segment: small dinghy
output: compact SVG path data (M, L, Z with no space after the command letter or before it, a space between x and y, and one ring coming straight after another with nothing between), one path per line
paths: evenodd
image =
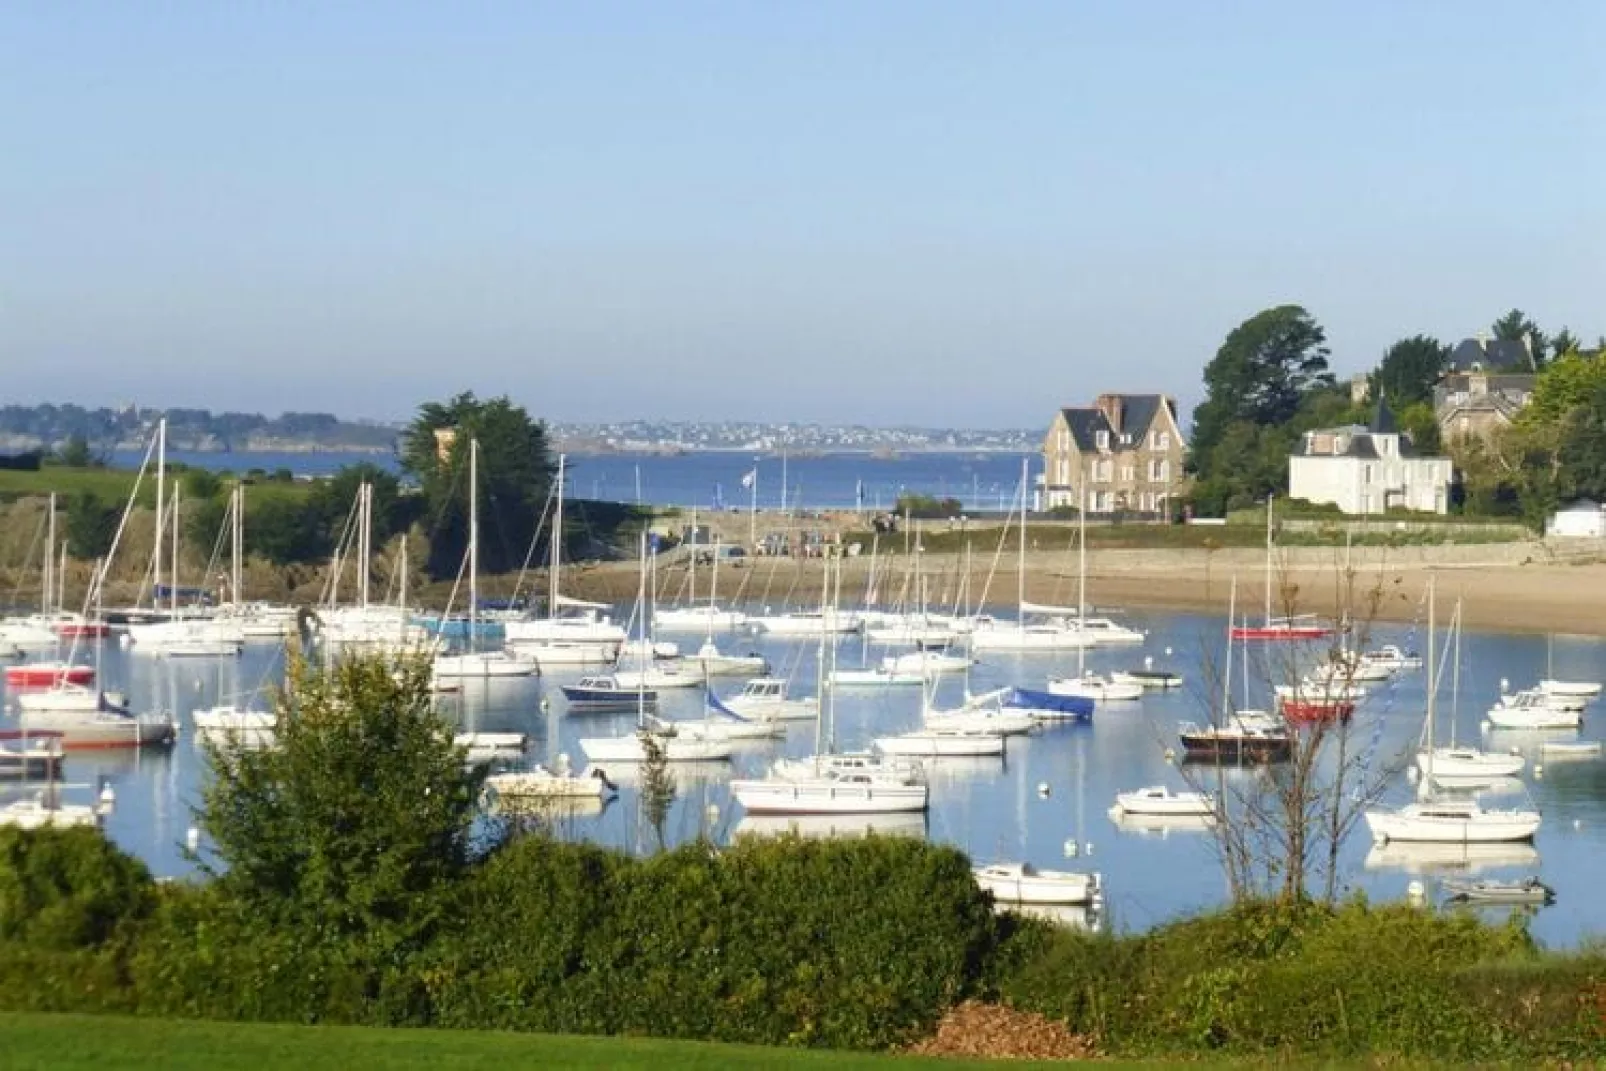
M1516 881L1484 880L1444 880L1444 888L1451 894L1449 900L1464 903L1532 904L1547 905L1555 901L1555 891L1535 875Z
M1135 684L1146 689L1167 689L1181 687L1185 680L1180 674L1168 671L1145 668L1111 671L1110 678L1117 683Z

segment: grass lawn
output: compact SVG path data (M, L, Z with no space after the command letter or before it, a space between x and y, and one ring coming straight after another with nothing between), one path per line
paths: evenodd
M13 1071L48 1069L160 1068L175 1071L277 1071L343 1071L354 1068L417 1069L424 1071L561 1067L639 1069L655 1071L713 1068L951 1069L1065 1066L1060 1064L1012 1061L1008 1063L871 1055L630 1038L602 1038L480 1032L220 1023L70 1015L0 1014L0 1064ZM1100 1063L1100 1067L1136 1066Z

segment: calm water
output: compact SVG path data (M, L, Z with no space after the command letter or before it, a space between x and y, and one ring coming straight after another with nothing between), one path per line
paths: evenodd
M1021 455L1002 453L915 453L896 460L852 453L790 458L766 457L756 462L751 454L709 451L678 456L621 454L576 456L569 458L567 492L571 497L703 508L748 509L753 502L753 489L742 487L742 477L756 468L757 506L762 509L782 508L785 486L785 504L795 509L888 508L904 491L959 499L972 511L1008 509L1019 484ZM172 460L199 467L241 473L257 468L271 472L282 467L303 476L327 475L346 465L365 461L396 469L395 457L388 455L309 453L216 453L172 451ZM143 455L120 451L112 457L115 465L137 468Z
M1175 725L1203 713L1201 652L1220 650L1221 618L1133 613L1127 619L1151 633L1143 649L1089 651L1088 660L1097 669L1137 665L1145 654L1188 675L1189 687L1134 703L1101 707L1089 726L1051 727L1031 737L1010 739L1004 760L932 760L932 808L926 820L892 820L887 829L955 844L979 860L1025 858L1040 866L1064 865L1069 841L1085 846L1074 866L1098 868L1106 878L1110 922L1132 930L1219 902L1225 891L1208 834L1182 829L1118 827L1106 813L1118 791L1161 783L1184 786L1163 752L1175 744ZM1546 942L1563 946L1606 929L1606 762L1552 763L1523 777L1545 820L1533 849L1514 847L1490 863L1467 866L1439 850L1372 853L1363 827L1346 847L1345 884L1377 898L1400 898L1410 881L1467 871L1510 878L1538 872L1558 891L1558 902L1536 914L1533 929ZM106 831L164 874L184 870L180 849L205 770L196 736L186 731L171 752L117 755L72 754L67 763L67 781L87 787L75 795L85 800L98 775L110 778L118 797ZM126 691L137 709L173 708L188 729L189 711L276 681L280 657L270 643L227 662L157 659L108 645L103 650L104 686ZM1606 680L1606 641L1557 636L1548 655L1546 638L1467 633L1457 731L1462 742L1479 738L1479 723L1503 676L1519 686L1545 675L1548 657L1557 677ZM569 716L556 685L566 676L473 686L442 703L468 729L519 729L533 734L538 757L581 756L578 737L626 732L631 716ZM734 761L703 769L675 768L681 793L668 822L669 837L680 841L704 830L725 839L743 822L726 789L732 775L759 774L773 756L812 753L814 723L793 722L785 740L745 745ZM1377 737L1379 764L1416 740L1422 725L1424 672L1418 670L1376 687L1355 722L1362 746ZM873 736L913 727L919 720L919 689L840 690L836 737L843 749L865 746ZM635 850L649 843L631 781L620 775L621 795L598 813L563 819L564 834ZM973 672L974 689L1009 683L1040 686L1046 673L1074 667L1074 656L991 656ZM814 692L815 642L726 638L725 649L761 650L803 696ZM1520 748L1535 761L1541 734L1504 732L1484 737L1488 747ZM697 716L697 694L668 692L660 704L665 716ZM1602 739L1599 715L1590 714L1582 731L1549 738ZM1403 628L1375 639L1423 648L1421 636ZM864 829L871 819L826 820L841 833ZM842 643L840 665L857 664L860 640ZM942 685L938 704L955 701L963 684L955 679ZM1448 733L1448 700L1441 702L1440 740ZM1407 799L1411 787L1401 778L1392 796Z

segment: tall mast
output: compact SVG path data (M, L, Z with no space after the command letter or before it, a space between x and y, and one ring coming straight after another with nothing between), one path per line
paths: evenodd
M1020 544L1018 550L1018 611L1024 618L1026 562L1027 524L1027 487L1029 459L1023 457L1020 487L1021 516L1020 527Z
M638 684L637 726L639 730L645 726L645 701L647 678L647 670L652 664L646 626L647 604L647 536L645 528L640 535L639 552L640 561L636 613L639 619L638 631L641 654L637 656L641 666L637 674ZM560 474L562 469L562 461L560 456Z
M1426 726L1427 736L1427 757L1424 774L1423 787L1426 792L1432 793L1432 763L1435 735L1436 694L1439 681L1436 650L1436 591L1435 578L1430 576L1428 582L1429 587L1427 660L1429 681L1428 685Z
M181 487L176 484L173 490L172 505L172 528L171 569L169 581L170 593L170 608L173 614L177 615L179 607L179 560Z
M700 542L698 523L698 513L697 508L693 506L691 518L691 549L690 568L688 582L689 589L688 596L688 603L694 605L696 597L696 573Z
M244 487L243 483L237 483L234 492L231 565L231 583L233 602L238 609L243 601L243 533Z
M1229 723L1231 712L1231 702L1230 698L1233 642L1233 625L1236 609L1236 586L1237 576L1232 576L1229 592L1229 609L1227 635L1227 650L1222 677L1223 691L1223 704L1218 725L1224 726ZM1247 652L1245 658L1247 662Z
M360 603L365 610L370 605L370 577L372 546L372 483L364 482L360 487L359 566L358 570Z
M1078 511L1079 555L1078 616L1078 624L1083 629L1082 642L1077 644L1078 664L1078 678L1085 676L1086 606L1085 586L1086 582L1086 530L1085 526L1086 506L1086 492L1084 479L1081 500L1081 506Z
M560 566L561 562L561 543L563 535L563 517L564 483L566 456L560 453L558 462L554 522L551 539L548 618L556 617L558 612Z
M711 578L709 596L709 610L707 624L706 641L712 644L714 627L713 622L716 609L718 565L720 556L720 545L716 540L713 564L711 570Z
M163 543L166 517L165 510L165 482L166 420L165 416L159 420L157 432L156 508L153 560L153 608L160 610L159 593L162 583Z
M1265 578L1265 624L1269 629L1272 619L1272 579L1273 571L1272 567L1273 551L1273 496L1268 493L1266 510L1267 516Z
M469 650L475 650L477 635L477 614L478 594L477 579L479 563L478 550L479 530L477 490L477 463L479 449L477 439L471 439L470 443L469 546L469 621L468 642Z
M1461 600L1458 596L1452 620L1452 694L1450 745L1453 749L1456 745L1456 722L1458 710L1461 655L1462 607Z
M55 588L55 575L56 512L57 496L53 491L49 496L47 523L47 533L43 557L43 582L41 608L41 613L47 615L51 612Z

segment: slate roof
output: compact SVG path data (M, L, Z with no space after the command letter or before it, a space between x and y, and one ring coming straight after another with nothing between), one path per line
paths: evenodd
M1368 429L1374 433L1395 433L1399 431L1394 415L1388 405L1384 396L1380 391L1372 421Z
M1122 404L1122 427L1116 428L1112 426L1103 410L1096 406L1062 408L1061 412L1080 452L1097 450L1096 432L1103 431L1109 433L1109 449L1113 452L1136 449L1143 444L1141 440L1156 420L1162 407L1169 407L1174 424L1176 413L1169 398L1161 394L1115 394ZM1132 443L1123 445L1120 441L1121 434L1132 435Z
M1448 372L1464 372L1479 368L1486 372L1533 373L1535 369L1525 344L1519 340L1482 340L1468 338L1453 348L1445 367Z

